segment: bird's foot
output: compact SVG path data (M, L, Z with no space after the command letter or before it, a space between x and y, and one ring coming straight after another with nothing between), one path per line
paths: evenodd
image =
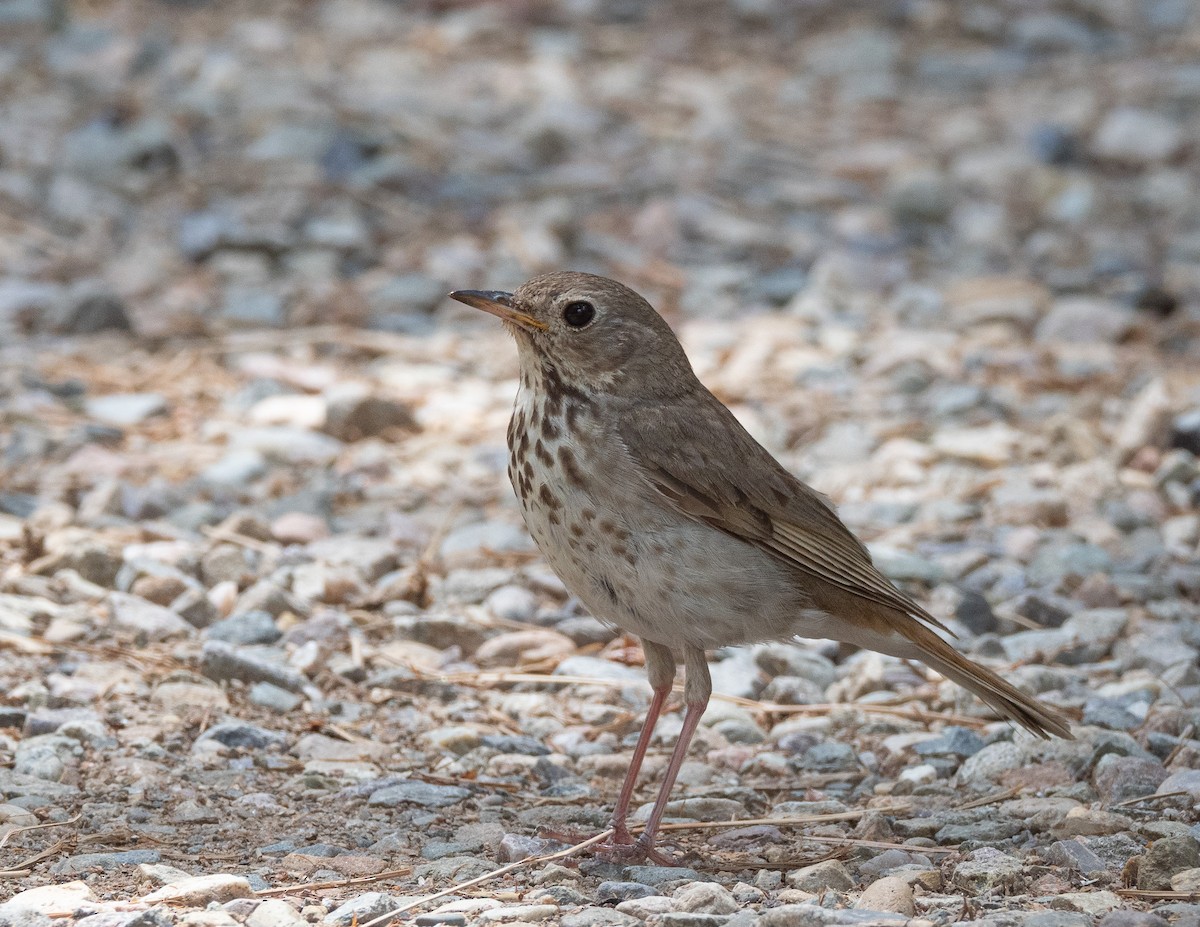
M610 836L587 850L597 858L616 863L633 863L648 861L656 865L670 867L677 867L681 864L667 852L656 848L639 838L635 838L624 825L614 827ZM542 830L541 835L547 838L569 844L585 843L595 835L582 834L577 832Z
M622 833L614 833L613 837L595 847L595 855L599 858L612 862L626 863L647 862L666 867L679 867L680 863L666 851L658 849L641 839L633 839L627 830Z

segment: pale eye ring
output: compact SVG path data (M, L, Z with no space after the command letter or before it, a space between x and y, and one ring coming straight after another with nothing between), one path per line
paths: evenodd
M582 328L591 322L595 315L595 308L592 303L584 300L570 302L564 307L562 315L564 322L572 328Z

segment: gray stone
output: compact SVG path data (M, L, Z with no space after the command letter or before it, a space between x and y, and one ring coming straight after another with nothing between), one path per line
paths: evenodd
M1200 867L1200 841L1191 836L1164 837L1155 841L1140 860L1137 875L1137 888L1143 890L1171 890L1171 876L1182 871Z
M189 636L193 629L191 625L171 610L126 593L111 592L108 599L109 615L112 626L118 630L133 633L139 637L152 641L160 641Z
M560 633L572 639L578 647L585 647L592 644L606 644L615 638L618 632L612 627L589 615L578 615L564 618L554 624L554 629Z
M564 914L559 921L560 927L638 927L643 921L630 915L625 914L608 907L586 906L575 912Z
M106 548L98 544L85 542L62 553L58 563L58 569L73 569L89 582L108 588L113 586L123 561Z
M1096 698L1091 698L1085 703L1082 721L1084 725L1096 726L1116 730L1131 731L1141 726L1142 720L1111 700Z
M859 768L859 762L857 754L850 745L834 741L827 741L816 745L805 752L801 761L801 768L809 770L824 772L845 771Z
M1100 546L1084 543L1066 543L1047 546L1040 550L1028 567L1028 574L1031 581L1039 585L1049 585L1067 577L1083 578L1095 573L1104 573L1110 571L1112 566L1110 555Z
M49 320L49 329L59 334L94 334L104 331L132 331L132 326L124 302L103 283L89 280L80 282L70 287L64 299L55 306L55 310Z
M216 462L203 470L200 475L200 480L208 485L235 488L240 488L259 479L266 474L268 465L265 457L260 451L250 448L236 448L228 451Z
M887 200L889 208L896 220L901 223L940 223L947 219L954 206L954 191L944 174L931 168L903 173L893 180L887 192Z
M680 887L672 894L677 910L681 912L722 915L731 914L740 909L738 903L727 889L715 882L697 882Z
M1078 839L1057 841L1042 853L1044 859L1049 864L1078 871L1086 878L1098 878L1108 871L1106 864L1084 843Z
M1200 458L1200 407L1188 410L1176 416L1172 421L1171 426L1170 443L1171 447L1187 451Z
M944 572L937 563L908 551L899 550L878 545L870 546L873 561L877 568L892 580L898 582L913 581L934 584L941 582L944 578Z
M471 524L455 528L446 535L439 548L440 556L448 567L479 565L492 562L495 555L529 553L535 549L532 540L524 528L513 524L492 521Z
M1182 791L1188 793L1192 802L1200 802L1200 769L1185 769L1173 773L1158 786L1157 794L1165 794Z
M940 736L927 741L921 741L913 746L914 752L922 756L950 756L969 757L979 752L985 746L982 738L971 729L954 726L946 727Z
M1169 922L1163 918L1149 912L1129 910L1115 910L1106 915L1098 922L1097 927L1169 927Z
M392 430L413 431L418 427L410 409L401 402L381 396L365 395L334 395L329 397L326 419L323 430L343 441L352 442L379 435Z
M454 614L426 613L398 617L393 620L393 630L396 636L440 649L458 647L465 653L474 653L487 638L477 622L464 615Z
M304 927L308 923L288 902L278 898L268 898L256 903L254 908L245 919L246 927Z
M251 610L232 615L209 626L204 633L208 639L222 641L235 645L267 644L276 642L282 635L276 626L271 614L260 610Z
M980 593L968 590L964 592L955 612L955 618L976 635L994 632L999 627L999 622L986 598Z
M736 648L724 659L709 666L713 691L722 695L744 698L752 698L757 696L761 690L763 679L754 654L750 649Z
M391 539L341 534L335 537L319 539L307 544L307 551L314 559L336 565L351 566L358 570L368 582L376 582L398 565L398 547Z
M470 856L456 856L444 858L414 867L413 876L418 879L459 882L471 879L492 871L495 867L493 861Z
M1154 794L1160 785L1169 775L1166 769L1156 760L1131 756L1124 756L1108 753L1100 758L1095 770L1093 780L1099 796L1108 804L1114 804L1130 799Z
M1041 342L1087 343L1092 342L1116 343L1123 339L1133 327L1134 319L1132 313L1115 303L1091 297L1067 297L1057 300L1035 328L1035 338Z
M999 843L1007 840L1017 834L1023 829L1023 825L1017 822L1008 820L986 820L965 824L948 824L937 831L934 838L940 845L959 844Z
M231 324L240 327L280 327L285 323L287 315L285 302L279 294L260 289L253 289L241 286L232 286L226 289L220 312L223 318Z
M977 894L1000 892L1007 892L1015 888L1022 876L1023 866L1021 860L989 847L985 847L970 853L965 861L955 866L952 879L962 889Z
M91 417L107 424L122 427L137 425L152 417L164 415L168 408L166 398L158 393L127 393L101 396L88 399L85 405L86 412Z
M490 592L484 602L484 607L494 616L503 620L527 623L532 621L536 613L538 601L536 595L524 587L517 585L504 585Z
M836 860L829 860L789 872L785 879L790 886L809 892L816 893L828 890L841 891L850 891L854 886L854 880L844 864Z
M243 649L239 650L224 642L210 640L205 643L201 655L202 674L217 682L233 679L249 682L268 682L290 691L303 692L308 688L307 680L300 674L284 665Z
M694 882L708 879L694 869L686 867L677 867L650 865L628 866L623 873L630 881L652 886L684 880Z
M880 925L904 925L910 920L906 915L896 913L846 909L827 909L814 904L792 904L765 910L756 923L758 927L831 927L835 925L859 925L876 927Z
M1113 872L1121 872L1131 859L1142 854L1145 848L1143 843L1129 834L1113 834L1111 835L1079 838L1105 863L1106 868Z
M604 881L597 887L596 898L600 903L618 902L662 894L658 890L650 885L639 882Z
M248 694L249 701L254 704L282 714L287 714L297 709L303 700L300 696L292 692L267 682L258 682L253 685Z
M93 868L109 870L123 866L133 866L141 864L154 864L160 862L161 854L158 850L132 850L121 852L80 854L63 859L51 865L50 870L54 875L69 875L84 873Z
M724 927L731 917L725 914L668 911L658 916L657 923L664 927Z
M363 923L386 914L403 904L403 899L392 896L382 892L369 892L348 900L330 912L321 922L328 927L350 927L354 924Z
M789 675L808 680L821 689L825 689L834 682L837 676L837 671L831 660L807 647L781 642L772 642L758 645L753 650L755 662L761 670L771 676Z
M480 742L485 746L504 754L516 754L532 756L545 756L550 754L550 749L537 739L520 735L494 734L482 736Z
M13 768L16 773L54 782L61 781L69 767L76 766L83 752L79 741L61 734L49 733L25 738L18 743L13 754Z
M441 785L416 781L410 781L382 788L372 793L367 801L369 805L391 807L408 804L414 804L422 807L435 808L446 807L457 804L470 797L472 793L467 789L455 786Z
M443 303L447 290L446 284L438 280L421 274L406 274L393 278L367 295L372 327L392 331L419 331L429 323L425 320L426 315Z
M272 426L236 428L230 432L228 440L231 448L252 449L262 454L269 460L288 465L320 465L332 463L343 447L342 443L333 437L303 428L282 425Z
M572 655L561 661L554 670L554 675L591 677L607 679L626 680L632 683L645 683L646 678L644 670L596 657L579 655Z
M290 737L285 733L264 728L250 723L237 720L230 720L213 725L197 738L197 743L208 740L214 740L229 748L256 750L265 750L272 747L283 748L289 743Z
M1169 160L1179 153L1185 141L1181 128L1167 117L1152 111L1122 106L1108 113L1098 128L1092 141L1092 151L1098 158L1138 166L1144 166Z
M297 614L303 614L303 608L288 592L269 579L261 579L244 591L237 599L237 612L261 611L266 613L272 618L278 618L283 612L290 611Z
M511 833L505 835L501 840L496 850L496 861L503 864L514 862L544 854L550 850L554 845L551 841L532 836Z

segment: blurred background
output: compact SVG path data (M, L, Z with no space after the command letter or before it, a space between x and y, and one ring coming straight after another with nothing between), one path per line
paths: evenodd
M1200 302L1200 6L1193 0L508 0L261 0L0 0L0 794L0 845L13 833L4 893L71 880L108 899L140 896L159 875L134 865L159 861L247 878L254 889L391 871L389 892L429 891L538 851L537 830L601 827L647 700L639 648L574 603L531 543L506 480L504 436L518 377L515 350L496 320L444 298L450 288L504 289L552 268L599 271L641 290L675 325L700 377L788 468L831 496L883 571L956 631L958 646L1072 717L1078 739L1035 746L918 667L825 643L770 642L713 654L714 699L681 783L689 797L718 795L725 816L870 808L863 821L821 825L822 840L860 840L829 882L795 871L786 882L841 907L890 866L922 872L916 912L940 924L1004 905L1078 925L1120 905L1132 872L1145 892L1200 886ZM787 832L687 838L725 869L792 868L831 850ZM389 898L349 884L324 896L330 926L367 922ZM524 885L568 906L604 898L590 875L578 887ZM294 927L325 917L303 891L269 922ZM781 874L764 870L737 905L782 902ZM911 822L882 816L876 798L911 801ZM1019 888L1022 894L968 909L964 897ZM514 688L489 673L516 669L537 681ZM46 910L81 910L70 892Z
M1125 331L1137 313L1194 313L1200 293L1200 12L1190 0L894 0L866 3L777 0L651 3L632 0L209 2L202 0L4 0L0 5L0 327L9 333L82 332L116 326L154 337L333 321L397 332L429 332L438 316L463 313L442 299L449 287L507 288L540 271L575 267L616 276L643 290L672 317L737 318L750 313L866 311L891 301L932 317L990 314L1016 323Z

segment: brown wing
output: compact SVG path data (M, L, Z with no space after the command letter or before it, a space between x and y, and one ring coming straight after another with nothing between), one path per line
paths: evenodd
M859 597L910 614L941 630L949 631L941 622L893 585L875 567L866 548L841 521L828 500L785 470L769 453L751 437L727 409L707 393L695 393L681 403L649 407L638 406L616 424L628 452L654 486L682 512L760 548L800 570L834 584Z

